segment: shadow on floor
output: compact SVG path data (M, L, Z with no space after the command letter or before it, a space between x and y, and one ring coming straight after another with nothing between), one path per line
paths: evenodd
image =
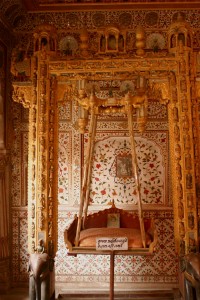
M3 294L0 294L0 300L29 300L28 289L29 288L24 289L26 288L16 288L14 289L10 289L7 293Z

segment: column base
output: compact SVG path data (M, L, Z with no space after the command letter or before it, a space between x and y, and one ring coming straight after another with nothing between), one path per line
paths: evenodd
M9 259L7 258L8 259L1 260L0 263L0 271L1 269L0 276L0 294L6 293L10 288L10 274Z

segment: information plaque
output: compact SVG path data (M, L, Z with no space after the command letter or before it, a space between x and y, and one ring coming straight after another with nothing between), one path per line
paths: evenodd
M96 239L96 250L128 250L128 238L126 237L101 237Z

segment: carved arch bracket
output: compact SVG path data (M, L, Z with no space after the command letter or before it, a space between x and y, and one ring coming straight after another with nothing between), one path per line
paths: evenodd
M13 92L12 97L14 101L21 104L26 108L30 108L31 104L32 92L32 86L22 86L15 84L13 84Z
M163 83L163 79L162 81L154 81L150 82L150 88L149 90L150 92L148 96L157 100L162 104L167 104L170 100L170 88L169 83L168 81L164 82Z

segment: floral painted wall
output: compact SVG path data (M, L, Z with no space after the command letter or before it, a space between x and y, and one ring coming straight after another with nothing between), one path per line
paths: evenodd
M11 211L12 229L11 233L12 237L12 245L11 249L12 261L12 285L17 286L15 285L27 283L28 279L27 267L28 259L28 223L27 200L27 173L28 141L28 109L24 109L21 105L16 103L12 103L12 113L14 117L10 120L11 122L10 127L11 125L12 130L11 132L13 141L11 151L11 166L12 176L11 195L10 193L11 201Z
M94 153L94 165L92 175L90 197L92 203L97 204L106 204L114 200L116 204L137 204L137 187L132 170L132 158L129 138L122 135L113 136L113 133L110 133L111 137L108 132L97 137L101 139L97 141ZM136 150L139 178L141 178L141 196L143 204L164 204L167 193L167 181L168 167L167 162L165 159L167 151L167 132L160 132L155 134L154 132L149 132L141 137L135 135Z
M149 216L154 218L158 234L157 250L152 257L134 256L116 256L115 261L115 276L116 288L131 288L144 283L175 286L178 280L177 275L178 264L174 244L174 229L173 211L171 202L170 164L168 153L169 147L168 125L167 108L157 103L152 103L149 107L149 115L147 129L143 135L139 134L136 123L134 123L137 158L141 185L142 199L145 216ZM109 283L109 257L98 255L82 255L75 257L68 256L63 236L64 229L70 224L78 210L84 156L86 152L88 136L86 132L84 137L80 135L77 129L77 114L72 108L72 103L59 107L59 157L58 162L59 166L58 193L59 204L58 217L58 249L55 261L56 287L57 293L74 286L84 288L88 288L92 284L94 288L102 287L108 289ZM94 153L91 185L90 192L90 204L89 211L93 212L109 207L110 201L114 199L116 205L137 214L137 192L135 186L135 181L130 170L130 145L127 128L127 121L124 115L120 115L113 118L101 118L98 122ZM28 130L28 110L13 102L13 112L15 116L12 122L14 138L12 150L12 169L13 183L11 192L12 206L12 222L13 226L12 239L12 247L13 283L27 283L28 279L27 266L28 259L27 246L27 192L26 188L27 172ZM119 166L125 162L125 170Z
M147 129L142 135L138 132L136 123L134 121L135 135L135 141L143 207L145 216L154 218L158 234L158 242L155 254L151 257L137 256L116 256L115 261L115 282L116 288L121 286L130 288L145 283L175 286L178 280L177 276L178 264L174 246L173 217L173 211L171 203L170 175L168 121L167 108L156 102L152 102L148 111L149 115ZM101 287L109 289L109 256L93 255L80 255L76 257L68 256L63 237L64 230L72 221L79 208L78 206L84 157L87 150L88 135L81 136L76 129L76 113L72 111L72 119L68 122L66 116L60 123L60 140L59 163L59 226L58 231L59 241L56 262L56 283L57 293L61 293L69 288L81 286L82 289L92 286L97 288ZM123 115L118 115L114 117L103 117L99 119L95 143L92 166L92 175L90 189L90 202L89 211L92 212L108 208L113 199L116 206L137 213L137 190L131 166L131 154L130 143L127 128L127 118ZM60 107L60 114L65 115L66 107ZM67 189L67 185L72 187Z

